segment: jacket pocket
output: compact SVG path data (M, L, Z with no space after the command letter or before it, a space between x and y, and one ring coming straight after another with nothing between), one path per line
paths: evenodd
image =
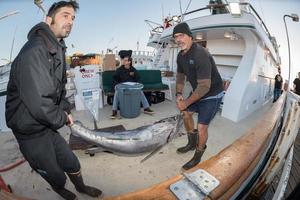
M36 133L46 128L45 127L45 126L40 123L36 120L35 120L28 110L24 105L22 105L23 109L18 110L22 113L18 113L18 114L20 117L17 122L16 125L15 129L14 127L13 129L20 132L24 134L31 134Z

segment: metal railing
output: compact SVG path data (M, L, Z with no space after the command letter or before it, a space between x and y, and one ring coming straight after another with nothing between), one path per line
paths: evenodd
M173 18L169 20L168 19L168 23L180 23L182 18L191 14L192 14L205 10L211 10L212 13L213 13L214 10L223 9L223 11L219 12L220 14L229 13L229 12L228 8L229 4L210 4L205 7L193 10L177 16L177 19L179 19L179 21L174 21ZM239 3L240 6L248 6L249 8L249 12L247 13L250 13L255 17L261 25L263 29L270 39L271 39L271 35L267 27L257 12L250 3ZM160 26L154 27L153 28L150 32L153 33L162 33L163 29L163 26L157 23L154 23ZM247 12L245 9L242 11ZM150 22L149 20L145 20L145 21ZM213 15L217 15L218 14L211 14Z

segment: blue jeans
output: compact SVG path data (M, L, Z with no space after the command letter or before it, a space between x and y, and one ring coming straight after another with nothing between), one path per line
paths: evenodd
M150 107L148 102L142 90L140 93L140 99L144 109L147 108L149 108ZM117 109L119 102L119 95L117 91L117 89L114 94L113 104L112 106L112 110L117 110Z
M280 97L281 93L281 89L277 88L274 88L274 97L273 102L274 102Z

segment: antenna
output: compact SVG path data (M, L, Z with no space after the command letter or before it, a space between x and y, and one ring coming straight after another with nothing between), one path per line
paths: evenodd
M113 37L108 41L107 46L108 46L114 41L114 37Z
M12 60L12 56L14 44L16 32L17 31L17 27L16 26L14 33L12 42L10 54L9 61L10 63Z
M136 44L137 46L137 51L139 51L139 39Z
M163 3L161 4L162 10L162 20L163 22L165 17L164 16L164 8Z
M108 41L107 46L107 53L112 52L114 52L112 51L116 48L115 47L111 49L110 47L109 49L110 44L114 41L114 37L113 37Z

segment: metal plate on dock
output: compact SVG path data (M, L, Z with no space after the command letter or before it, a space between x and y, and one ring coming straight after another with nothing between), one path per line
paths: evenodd
M185 178L175 183L170 185L170 189L175 195L179 200L198 200L203 199L220 184L218 180L207 172L205 170L199 169L192 173L185 173L183 174Z

